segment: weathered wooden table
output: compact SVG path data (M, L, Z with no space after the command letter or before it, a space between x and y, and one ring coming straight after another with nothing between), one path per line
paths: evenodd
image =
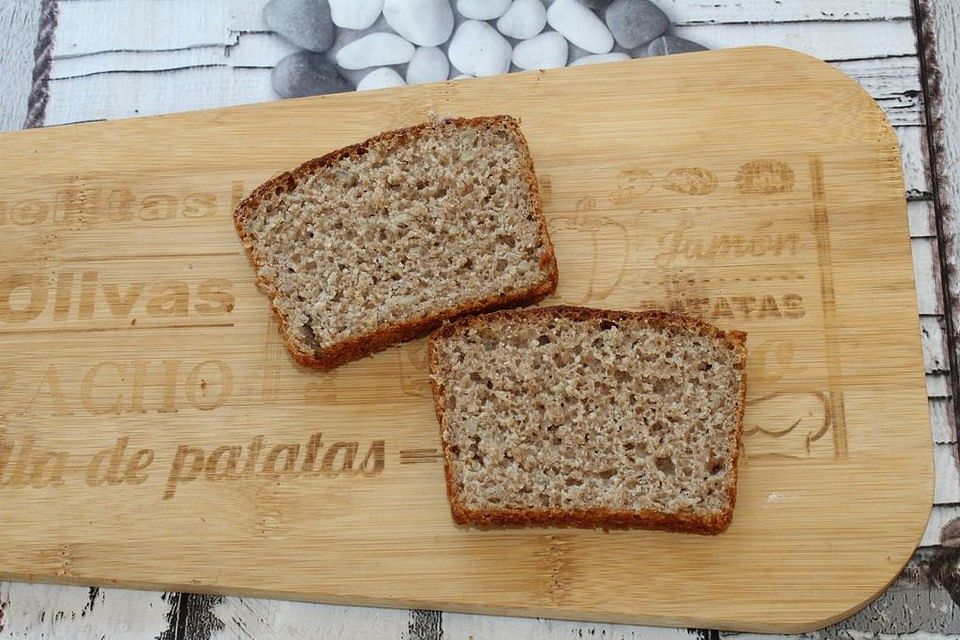
M957 40L960 4L950 0L928 4L920 0L736 0L658 0L678 26L678 33L713 48L766 43L798 49L827 60L862 82L894 123L902 148L937 475L935 501L927 531L911 562L886 593L852 618L812 635L819 637L960 635L960 494L955 407L957 351L956 327L960 326L960 245L956 245L960 214L960 44ZM6 0L0 8L0 129L11 129L162 113L277 99L270 86L270 68L292 48L267 31L260 18L261 0ZM166 639L299 637L310 638L568 638L712 638L730 634L698 629L661 629L413 611L345 607L185 594L0 583L0 638L161 638Z

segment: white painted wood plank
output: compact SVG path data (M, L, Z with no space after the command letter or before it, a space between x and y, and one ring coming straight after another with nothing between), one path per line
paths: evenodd
M94 51L109 51L152 50L184 48L201 45L229 45L234 43L237 33L231 31L230 0L205 0L201 3L190 0L157 1L153 0L77 0L61 3L55 52L57 56L85 54Z
M904 181L908 199L930 199L932 190L927 149L926 128L921 126L897 126L895 130L901 149L901 155L904 172Z
M946 339L943 324L945 319L941 316L921 316L921 341L923 352L925 371L929 373L949 371L949 365Z
M200 634L189 632L186 640L202 637L206 640L218 640L282 638L290 640L311 640L319 638L370 638L401 639L409 627L410 613L406 610L340 606L243 598L224 598L213 606L210 612L223 625Z
M934 444L934 453L935 482L934 499L934 504L955 504L960 503L960 472L958 472L957 451L956 444Z
M919 75L919 60L915 55L897 57L885 57L876 59L843 61L833 63L835 67L857 80L880 105L894 125L923 125L921 90Z
M779 24L733 24L680 26L676 30L678 35L698 42L711 49L761 45L781 46L808 53L823 60L832 61L876 58L886 56L910 56L916 53L915 39L910 20L899 19L886 21L853 22L810 22Z
M141 74L115 73L51 81L51 94L46 123L50 125L92 120L111 119L168 113L276 100L270 81L270 71L262 69L233 69L226 67L196 67L187 69Z
M252 67L272 68L283 57L297 50L295 46L272 33L248 33L238 36L236 45L228 47L215 45L199 46L182 49L138 51L99 51L81 55L55 57L52 64L51 77L56 79L116 71L157 71L205 66ZM890 64L887 79L879 82L878 91L883 92L886 100L893 100L899 91L909 91L909 82L906 77L898 78L898 74L906 74L901 65ZM875 73L883 75L882 69Z
M942 444L956 444L957 440L956 426L954 422L954 417L952 400L945 398L929 398L928 402L930 415L932 435L935 443Z
M939 271L939 259L936 238L911 238L911 244L913 257L914 275L917 289L918 305L918 313L922 315L942 315L944 311Z
M480 615L449 613L444 612L442 616L443 640L484 640L498 638L537 640L567 640L571 638L595 638L605 640L693 640L697 637L695 633L686 629L662 628L605 624L590 624L567 621L543 619L497 617Z
M903 0L863 0L859 1L843 0L809 0L786 2L779 0L700 0L696 1L682 0L658 0L657 4L671 17L675 24L741 22L747 20L758 22L775 22L840 21L872 20L898 18L909 18L911 14L910 2Z
M951 398L951 392L949 375L945 373L938 373L934 374L927 374L926 378L927 394L929 399L934 399Z
M0 640L26 639L67 640L82 638L95 638L105 640L142 640L146 638L157 638L169 628L174 616L171 612L176 605L176 598L159 592L152 592L14 583L0 583L0 603L4 604L0 624Z
M38 29L40 12L40 2L36 0L6 0L0 3L0 88L0 131L16 130L22 127L27 110L27 104L32 82L31 78L34 62L33 51Z
M914 238L929 237L933 237L937 235L936 228L934 203L930 200L919 200L907 202L910 236Z

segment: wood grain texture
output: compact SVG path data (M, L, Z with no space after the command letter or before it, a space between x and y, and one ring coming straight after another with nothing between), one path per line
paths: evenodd
M5 148L18 167L0 182L17 259L2 262L7 304L3 334L5 438L22 446L30 432L36 453L66 451L63 486L6 490L1 508L18 516L17 530L6 530L0 567L13 578L120 584L310 599L592 619L779 630L814 628L850 612L882 589L909 557L926 524L932 463L903 187L896 141L875 103L851 80L812 58L780 50L755 48L318 99L7 136ZM313 155L388 128L422 121L430 111L455 114L510 112L522 118L547 196L546 209L563 275L555 301L621 307L685 304L723 326L751 332L751 402L737 515L728 533L713 539L653 533L533 530L471 531L451 525L440 466L408 451L437 446L420 342L320 375L298 369L278 351L275 332L229 222L230 204L263 178ZM228 480L230 445L242 445L263 434L265 460L242 479ZM324 432L319 477L299 474L311 434ZM63 170L52 173L33 159L55 153ZM300 444L299 460L287 470L285 443ZM865 490L888 504L881 512L862 499ZM800 98L816 86L817 110ZM113 443L126 452L111 468ZM269 121L271 136L256 136Z
M27 103L31 85L31 76L34 64L33 48L36 41L40 12L40 3L33 0L8 0L0 4L0 66L0 85L3 89L0 93L0 131L16 130L22 128L27 109Z

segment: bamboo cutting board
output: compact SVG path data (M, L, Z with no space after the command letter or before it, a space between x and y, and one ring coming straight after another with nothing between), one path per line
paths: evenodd
M535 616L787 632L818 628L855 610L885 588L908 558L923 531L932 497L932 459L903 187L896 139L880 110L854 82L821 62L785 50L754 48L661 58L5 135L0 177L0 573L6 579L138 587ZM536 163L561 271L560 290L548 301L616 308L674 307L749 333L749 391L738 503L732 528L716 537L633 531L546 529L478 531L454 526L449 518L422 339L324 374L298 368L286 354L231 224L232 206L258 183L300 162L381 131L422 121L431 113L461 115L508 113L521 117Z

